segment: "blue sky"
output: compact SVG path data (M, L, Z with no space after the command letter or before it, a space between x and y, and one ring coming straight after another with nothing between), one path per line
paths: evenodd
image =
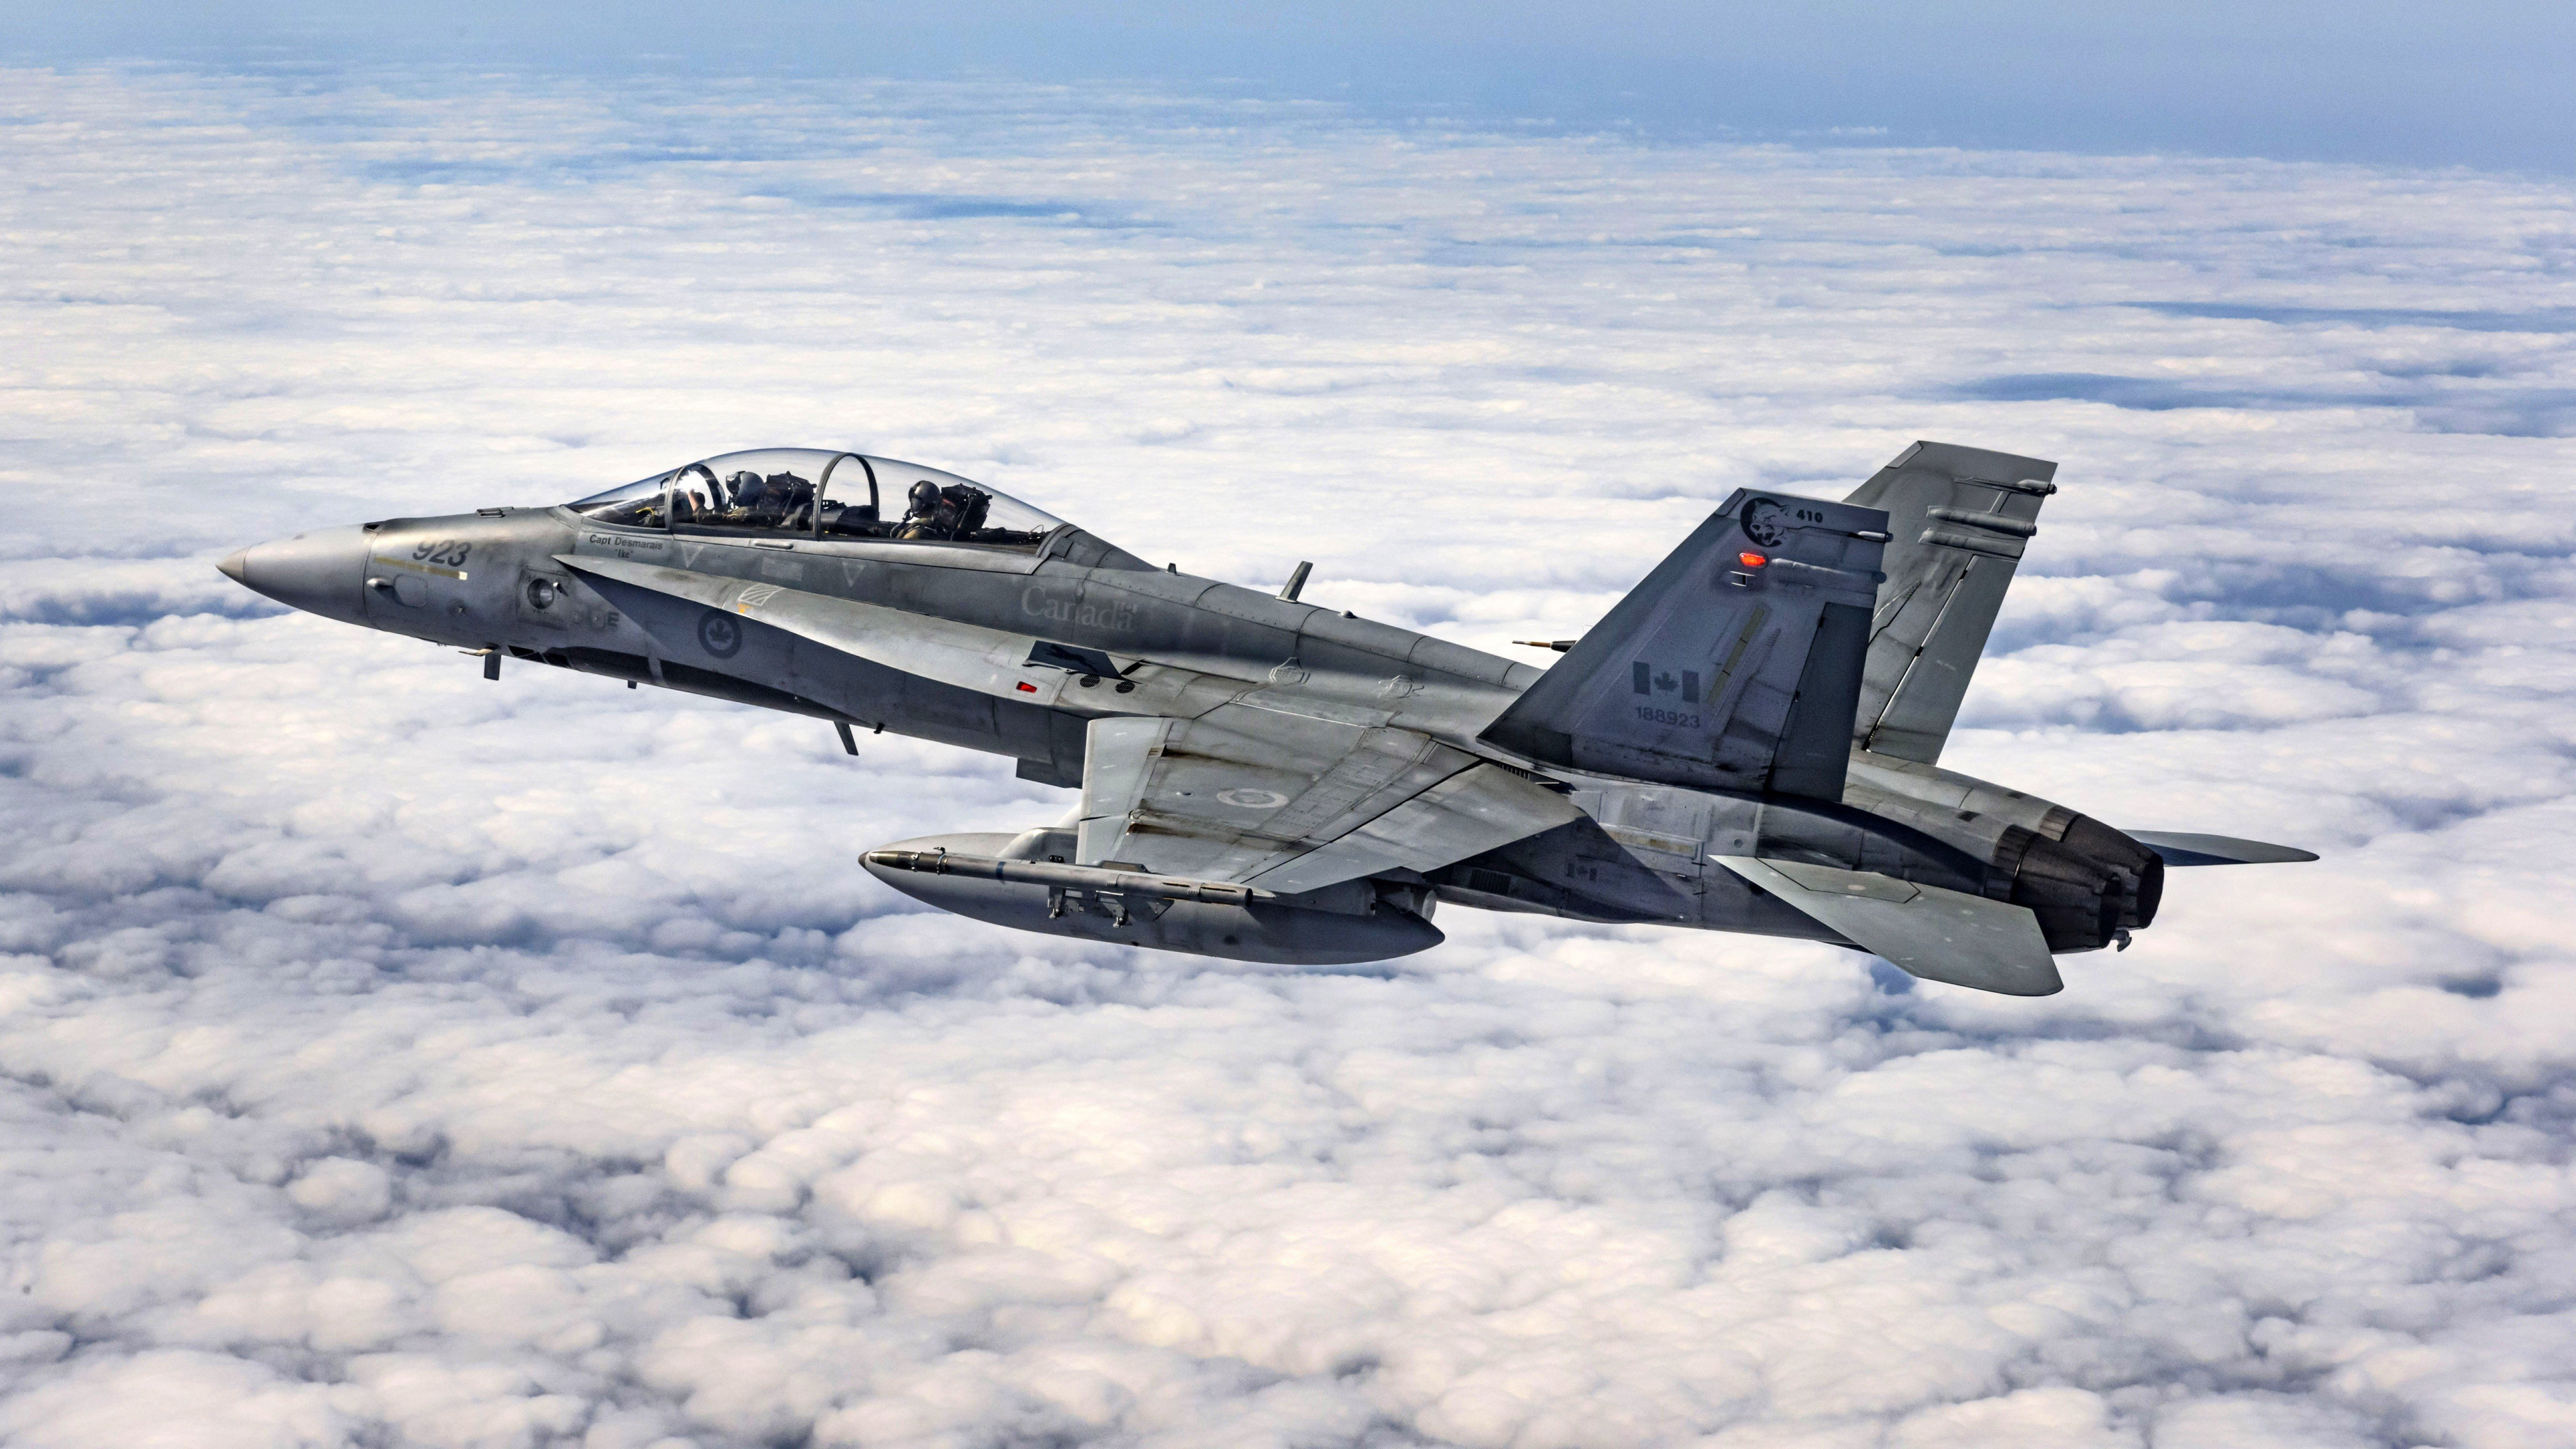
M1057 82L1125 80L1357 103L1377 114L1632 128L1671 138L1736 133L1814 142L1831 137L2094 152L2177 151L2565 172L2576 160L2576 110L2564 81L2576 64L2576 10L2538 0L2431 7L2382 0L2087 6L2032 0L1754 4L1673 0L1475 4L1032 3L1026 0L872 4L791 0L567 6L476 0L423 8L308 1L114 4L12 8L0 52L39 63L121 58L286 67L453 62L545 73L809 74L877 78L997 76Z

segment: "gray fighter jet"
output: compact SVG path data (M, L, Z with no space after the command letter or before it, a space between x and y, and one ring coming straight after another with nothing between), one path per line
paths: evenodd
M2121 945L2154 918L2167 866L2311 860L2309 852L2210 835L2118 830L2044 799L1938 768L1945 740L2056 470L2050 461L1917 442L1842 502L1739 489L1598 623L1544 670L1298 599L1308 565L1274 595L1160 568L1017 500L939 469L858 453L788 448L719 456L560 506L365 523L253 546L219 565L233 580L298 609L479 654L487 679L512 659L817 717L855 754L854 730L888 731L1016 758L1020 778L1081 792L1064 818L1020 831L926 837L866 852L864 866L894 889L947 910L1021 930L1260 962L1334 964L1392 958L1438 944L1436 904L1820 940L1873 953L1917 977L2021 996L2061 990L2055 955Z

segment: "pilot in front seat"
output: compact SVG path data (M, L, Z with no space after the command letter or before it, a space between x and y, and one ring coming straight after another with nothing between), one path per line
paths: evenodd
M753 519L764 500L766 485L758 474L747 470L734 472L725 481L731 495L730 506L721 515L729 522L747 522Z
M954 502L946 497L937 485L928 480L915 482L909 492L909 509L895 537L906 540L945 540L954 537L961 513Z

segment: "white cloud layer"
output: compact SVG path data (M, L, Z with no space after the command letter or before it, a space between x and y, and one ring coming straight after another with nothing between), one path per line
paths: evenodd
M10 72L0 205L7 529L0 581L0 1438L13 1445L871 1445L2556 1446L2576 1437L2576 978L2563 844L2575 828L2576 195L2554 183L2237 162L1695 148L1377 130L1322 110L1030 88L698 85L662 89ZM1259 584L1317 558L1310 596L1484 646L1577 633L1734 485L1840 493L1918 435L2062 458L2062 480L1950 759L2124 825L2237 832L2326 850L2313 867L2183 872L2136 950L2069 960L2070 990L2040 1002L1905 985L1823 947L1450 912L1443 949L1363 973L1270 971L1009 934L894 899L851 863L871 843L1050 819L1062 799L981 758L879 737L851 762L821 725L524 668L491 685L455 654L272 610L211 572L230 547L324 523L563 499L697 455L767 442L863 445L977 475L1153 558Z

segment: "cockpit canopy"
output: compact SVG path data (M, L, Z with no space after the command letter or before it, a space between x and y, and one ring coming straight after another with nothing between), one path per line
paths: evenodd
M592 521L624 527L712 535L755 535L765 538L864 539L944 543L1023 551L1034 550L1062 521L991 489L945 471L888 458L818 449L766 449L720 455L579 500L567 506Z

